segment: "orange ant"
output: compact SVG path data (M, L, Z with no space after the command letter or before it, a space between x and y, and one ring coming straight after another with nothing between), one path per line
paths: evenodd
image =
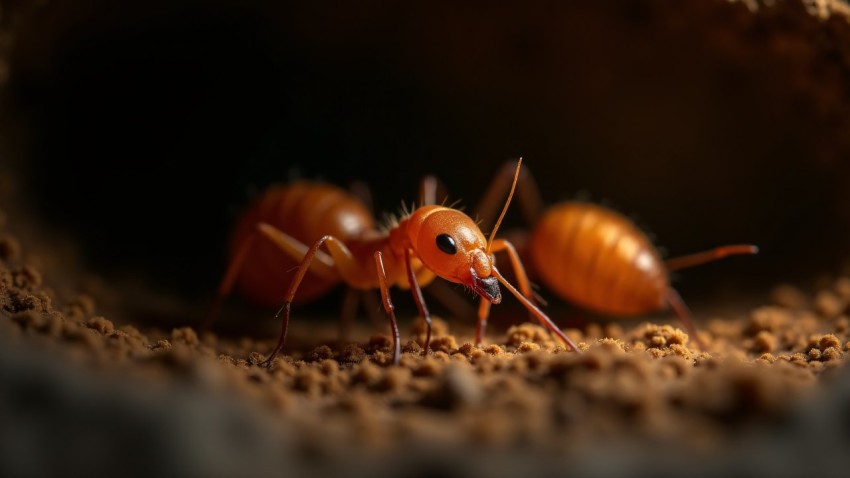
M260 251L255 251L255 238L259 235L267 239L265 257L269 257L271 245L286 257L301 261L286 293L284 302L275 315L276 320L283 314L281 333L276 347L262 365L269 366L285 345L291 307L308 270L332 285L340 280L357 290L380 289L383 307L390 320L394 349L393 362L398 365L400 357L400 335L388 287L395 285L411 290L418 309L426 324L424 354L428 354L431 335L431 320L420 286L429 284L438 276L448 281L463 284L482 297L478 323L486 322L490 304L499 304L502 299L499 282L509 291L545 326L574 351L580 350L533 302L531 287L520 259L511 242L494 237L512 199L521 166L521 158L516 164L513 183L501 213L488 240L470 217L455 208L434 205L436 181L423 182L423 205L404 215L385 231L377 230L371 217L361 211L345 211L347 200L329 198L329 192L316 192L313 200L291 198L292 194L271 195L244 214L236 235L236 246L210 317L216 316L222 299L230 292L237 278L248 296L266 299L273 295L269 278L260 278ZM308 248L303 242L270 223L275 214L293 218L304 232L314 232L324 227L323 235ZM507 251L522 294L502 276L495 265L493 253ZM312 279L304 284L310 286L310 294L320 295L324 290ZM249 273L239 273L249 254L255 254ZM349 226L340 233L329 229L334 215L337 226ZM253 286L264 287L263 292L249 290ZM272 264L264 269L277 268L277 264ZM475 335L480 338L480 326Z
M271 308L280 306L281 284L290 279L292 270L297 267L307 250L306 244L311 244L327 233L347 241L361 236L375 229L370 191L366 185L356 180L348 191L327 183L298 180L290 183L277 184L268 188L243 211L231 234L229 252L229 265L218 287L218 293L207 315L201 325L201 329L209 329L217 318L224 301L235 287L246 301L259 306ZM376 316L380 305L370 292L349 287L342 299L340 337L345 338L360 301L366 302L366 308L375 323L383 319ZM323 269L311 268L300 287L296 304L309 303L325 295L342 281L338 274L323 274ZM428 288L432 295L458 315L467 315L469 307L448 289L434 288L435 284ZM436 202L436 194L440 189L440 184L426 177L419 188L424 201ZM279 245L267 239L269 227L284 232L296 240ZM307 209L311 214L302 214Z
M525 245L531 258L531 271L539 274L541 281L559 296L587 309L610 315L635 315L671 307L702 350L706 349L690 317L690 311L676 290L670 286L669 272L706 263L731 255L758 253L758 247L753 245L729 245L664 261L647 236L630 220L617 212L596 204L573 201L559 203L544 210L542 198L528 169L513 180L512 189L520 182L517 194L526 220L533 230ZM496 201L507 186L512 170L510 163L504 166L491 183L479 205L478 212L485 225L494 216Z
M355 194L329 184L299 180L291 183L274 185L266 190L245 209L232 232L229 251L229 265L218 288L218 294L201 327L209 328L218 316L223 302L236 286L241 296L250 303L270 308L279 306L281 293L280 284L289 279L291 270L297 267L308 248L303 243L312 243L325 234L330 234L348 241L375 229L375 222L370 211L368 192L354 190ZM298 303L307 303L325 295L341 281L337 274L327 274L325 269L313 267L302 285ZM347 323L356 310L358 299L372 297L350 288L343 301L343 324ZM292 240L280 242L265 240L276 231L285 231Z

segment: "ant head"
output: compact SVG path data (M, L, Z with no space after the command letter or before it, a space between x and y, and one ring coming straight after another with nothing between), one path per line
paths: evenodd
M496 277L492 275L493 269L493 258L487 251L487 243L482 232L470 217L458 210L440 206L426 206L416 210L411 216L407 232L410 243L425 266L439 276L450 281L464 284L486 299L495 304L501 303L501 294Z

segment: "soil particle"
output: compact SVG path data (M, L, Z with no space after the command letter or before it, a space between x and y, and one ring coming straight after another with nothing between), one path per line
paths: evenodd
M97 316L85 321L85 326L98 332L102 334L109 334L113 333L114 329L112 322L100 316Z
M423 403L429 406L444 409L452 409L475 406L480 403L483 398L483 391L478 378L469 365L458 363L451 363L443 368L434 389L423 397Z
M540 345L544 345L549 343L551 339L547 331L543 328L534 324L525 323L508 328L507 333L507 344L515 347L519 347L525 343L532 343Z
M838 316L847 306L847 302L830 290L823 290L816 295L814 301L814 308L817 313L824 317L830 318Z
M190 346L194 347L199 345L200 343L198 336L195 331L191 328L187 327L183 327L174 329L171 334L171 341L175 343L181 343Z
M62 311L65 317L72 320L82 320L93 315L95 311L95 302L93 298L87 295L78 295L70 300L62 307Z
M773 302L778 306L790 309L802 309L808 307L809 298L798 288L788 284L783 284L774 288L771 295Z
M767 353L772 352L777 349L777 344L778 340L774 334L767 331L763 330L758 332L751 342L753 344L748 349L755 353Z
M363 362L367 355L363 348L355 344L349 344L344 346L340 352L335 357L336 360L343 364L357 364Z
M12 277L12 284L16 287L26 290L33 290L37 288L41 285L42 281L41 273L32 266L27 265L11 271Z

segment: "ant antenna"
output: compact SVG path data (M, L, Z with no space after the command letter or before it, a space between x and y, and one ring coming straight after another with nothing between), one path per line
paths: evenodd
M522 161L522 157L520 157L517 162L516 170L511 188L505 204L497 221L489 237L486 251L489 256L491 247L497 231L507 211L514 193L520 171Z

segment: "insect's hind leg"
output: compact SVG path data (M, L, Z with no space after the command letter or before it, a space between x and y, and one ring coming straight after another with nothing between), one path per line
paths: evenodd
M376 328L383 326L384 316L380 313L381 305L374 295L373 291L357 289L353 287L348 287L343 298L341 309L340 327L338 335L340 341L345 342L349 340L351 334L351 330L361 304L366 311L373 326Z
M244 261L256 238L256 232L251 232L248 236L244 238L237 248L237 252L231 260L219 285L216 296L206 315L199 326L200 330L206 330L210 329L217 319L224 301L228 297L232 290L236 278L243 265Z
M292 258L297 261L301 261L308 252L308 247L303 243L273 226L263 222L257 224L257 231L273 243L283 252ZM323 278L333 280L338 279L339 275L336 269L336 265L333 258L320 250L317 250L315 254L316 261L311 263L308 271Z
M666 300L686 329L688 331L689 335L693 337L695 342L702 351L707 351L706 346L698 334L698 332L691 318L691 312L676 290L672 288L669 288L666 295Z
M430 298L434 299L454 317L463 319L475 316L475 309L471 306L466 298L456 290L452 289L448 282L440 280L435 280L422 291L428 294Z
M481 222L482 229L491 228L505 197L510 189L516 172L517 163L513 161L508 161L500 168L485 191L475 210ZM534 225L540 218L544 209L542 197L533 176L527 168L523 168L519 173L516 191L517 201L520 205L524 217L528 225Z
M754 245L727 245L696 253L665 260L665 265L668 271L673 271L696 266L715 261L731 255L758 254L759 248Z
M203 330L207 330L214 324L218 317L224 301L231 293L236 280L247 256L256 243L258 236L264 237L271 241L282 252L299 261L303 258L309 248L299 241L267 223L258 222L255 227L242 241L237 247L236 253L231 260L219 285L216 296L206 316L199 327ZM317 255L318 261L310 268L311 272L327 279L337 279L338 276L334 268L334 263L331 257L319 251Z
M342 271L340 275L345 279L362 275L362 271L351 253L342 241L330 235L326 235L321 238L310 247L304 255L291 282L285 297L285 301L275 315L275 319L279 318L283 313L281 333L277 345L267 359L259 365L269 366L277 355L283 348L287 334L291 305L299 286L307 272L319 256L321 245L326 245L331 255L335 270Z

